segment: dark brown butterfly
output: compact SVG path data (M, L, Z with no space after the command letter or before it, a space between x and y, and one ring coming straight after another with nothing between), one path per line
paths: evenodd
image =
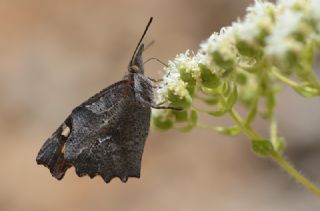
M67 169L74 165L78 176L88 175L92 178L99 174L108 183L113 177L119 177L122 182L126 182L129 177L140 177L141 161L145 142L148 134L150 123L151 107L158 108L171 108L167 107L156 106L153 99L153 81L144 75L144 70L142 58L144 47L142 41L152 21L151 17L135 50L128 67L128 73L124 79L108 87L92 97L74 109L72 112L60 126L44 144L38 154L36 160L38 164L41 164L49 168L52 176L59 180L63 178Z

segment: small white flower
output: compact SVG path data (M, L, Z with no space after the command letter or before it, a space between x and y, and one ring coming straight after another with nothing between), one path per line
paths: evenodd
M310 6L312 13L313 16L319 21L320 21L320 0L310 0Z
M179 79L175 83L171 83L166 86L168 86L168 90L173 91L174 95L179 96L180 99L184 98L185 96L189 95L188 92L187 87L187 83Z
M320 0L310 0L310 10L312 18L314 19L316 23L316 27L319 33L320 29ZM319 38L319 35L318 36Z
M285 9L290 9L294 10L299 9L304 9L309 5L310 1L311 0L279 0L278 3L278 7L280 10Z
M238 53L236 48L234 44L235 43L234 28L235 27L223 27L220 32L221 33L214 33L204 42L200 44L200 48L199 53L203 57L200 57L200 61L208 67L214 74L221 75L226 71L225 69L220 67L213 59L213 53L217 53L221 56L224 61L235 61Z
M259 71L264 71L277 66L280 70L287 71L288 67L292 73L299 75L298 68L294 68L295 62L300 62L300 59L304 59L303 64L310 62L308 58L310 51L309 47L316 47L311 50L319 50L320 40L320 0L278 0L276 5L267 1L259 0L255 0L255 3L247 9L247 14L244 19L233 23L231 27L223 27L219 33L214 33L205 41L201 43L199 51L195 54L189 50L182 54L177 55L174 60L168 62L168 67L164 68L166 73L155 94L155 101L160 104L164 103L177 108L190 109L198 90L207 91L209 95L220 93L224 98L224 85L239 83L238 92L240 98L248 103L258 94L258 89L261 84ZM164 128L171 127L175 120L175 114L169 110L155 110L153 115L159 123L157 127ZM225 100L217 102L217 105L222 105ZM241 77L241 73L245 76L241 82Z
M246 9L247 13L247 16L249 16L253 15L253 17L264 17L266 12L266 9L271 7L274 8L274 4L272 4L272 3L260 0L255 0L254 4Z
M256 0L253 6L248 7L247 10L248 13L245 18L243 22L239 22L239 21L233 24L233 26L236 30L237 36L239 39L247 41L249 43L255 43L255 39L261 34L261 31L270 31L273 24L272 15L275 11L275 6L269 2L265 2Z
M200 51L207 53L205 54L210 54L214 52L215 51L229 51L228 47L225 46L228 46L234 42L234 38L233 33L234 31L232 27L223 27L220 32L221 33L214 33L209 37L207 41L202 43L200 46Z
M293 33L299 30L299 27L302 20L302 15L301 13L290 10L285 10L284 12L277 17L276 23L273 29L272 33L269 37L268 36L266 41L267 45L265 49L266 55L283 56L292 48L290 47L295 47L296 49L297 45L294 42L296 41L289 36L293 34Z
M181 80L180 75L179 69L184 68L186 72L190 72L192 76L195 80L198 80L200 76L200 71L198 65L200 59L200 55L198 56L191 56L189 49L183 54L178 54L173 61L169 61L168 66L164 68L166 74L157 91L156 96L156 101L159 103L168 102L168 92L171 91L182 99L183 97L188 96L187 83Z
M242 22L234 23L233 26L234 26L236 30L237 36L239 39L247 41L249 43L254 43L254 39L258 36L260 32L259 28L258 28L256 23L249 21L244 21L246 22ZM251 33L248 33L249 32Z
M159 86L155 94L155 101L159 104L166 102L167 95L168 91L168 86L169 84L173 84L177 81L180 80L180 75L177 68L175 63L169 60L168 67L165 68L166 72L166 73L161 83L159 83Z
M198 80L200 76L200 70L198 66L200 60L201 62L203 55L199 54L195 55L194 54L192 51L190 54L190 50L188 50L183 54L181 54L177 55L173 62L178 70L181 68L184 68L187 73L191 73L192 77L196 80Z

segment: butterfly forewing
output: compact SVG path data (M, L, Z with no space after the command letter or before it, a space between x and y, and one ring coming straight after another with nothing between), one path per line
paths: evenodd
M111 86L74 109L66 121L46 142L40 151L37 158L38 163L47 166L56 178L61 179L66 171L71 165L75 166L78 176L88 175L92 177L100 174L107 183L114 177L118 177L124 182L130 177L140 177L140 172L141 160L145 141L148 134L151 109L142 102L136 100L132 84L128 79L117 83ZM67 137L61 135L66 125L71 130Z
M119 177L123 182L127 181L128 177L140 177L141 161L145 142L148 134L150 122L151 108L153 104L153 86L150 80L144 76L144 71L142 57L144 46L142 42L148 28L152 21L151 17L145 30L134 52L128 68L129 73L125 77L125 79L114 84L103 90L86 101L74 109L64 122L43 145L38 154L36 159L38 164L41 164L49 168L52 175L58 179L62 179L68 168L74 166L79 176L89 175L91 178L100 174L107 183L114 177Z

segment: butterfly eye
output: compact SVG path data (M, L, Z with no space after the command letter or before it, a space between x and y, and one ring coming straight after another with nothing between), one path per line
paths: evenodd
M136 65L132 65L130 68L131 72L135 72L136 73L140 71L140 68Z

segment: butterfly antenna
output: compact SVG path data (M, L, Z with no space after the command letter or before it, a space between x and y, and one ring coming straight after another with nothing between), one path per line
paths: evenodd
M148 30L149 26L150 26L153 19L153 17L150 17L149 21L139 41L137 46L136 47L134 52L132 56L132 60L131 58L130 64L131 64L139 47L142 42L143 38L145 37L146 33Z

